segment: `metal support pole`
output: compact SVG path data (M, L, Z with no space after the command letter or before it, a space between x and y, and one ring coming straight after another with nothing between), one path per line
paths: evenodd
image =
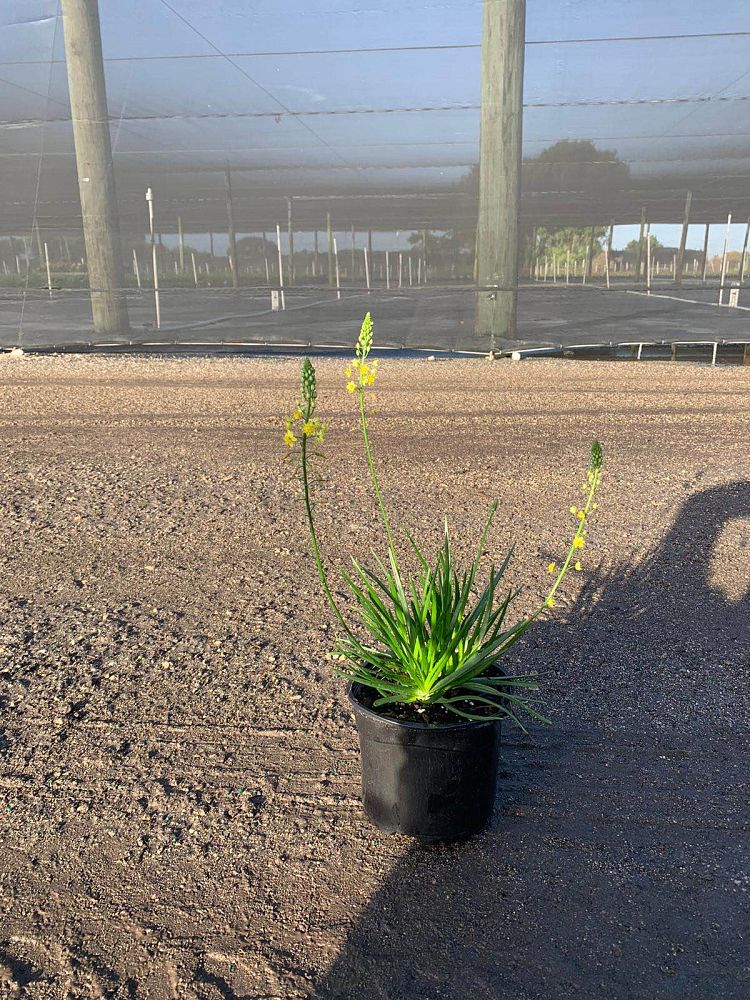
M739 276L739 282L741 286L744 281L746 265L746 261L748 242L748 238L750 234L750 217L746 227L743 243Z
M477 231L477 296L476 333L490 338L490 350L494 350L495 339L513 337L516 325L519 242L519 222L526 0L484 0L483 10L480 150L479 208Z
M723 247L721 271L718 302L719 307L723 305L724 284L726 275L728 243L730 233L731 221L732 217L730 212L727 218L727 225Z
M706 281L707 274L708 254L708 248L710 224L706 223L705 230L703 252L702 282Z
M675 283L678 287L682 284L684 265L684 258L690 215L692 196L692 192L688 189L686 196L681 237L677 256L674 267L675 271L674 277Z
M279 284L281 308L285 311L285 297L283 271L283 263L280 234L280 225L277 224L276 228L277 240L278 269L279 273Z
M642 276L643 264L644 236L646 224L646 212L645 207L641 207L641 212L639 236L634 279L636 282L640 281Z
M225 166L225 189L227 220L228 250L228 256L233 288L239 288L239 273L233 211L233 203L230 166Z
M330 286L334 286L335 280L334 249L332 230L331 215L329 211L326 215L328 254L328 282Z
M52 287L49 256L48 245L45 241L43 245L44 253L46 268L49 295L52 299Z
M178 227L178 243L179 265L179 270L181 274L184 273L185 268L184 263L184 238L182 220L179 215L177 219Z
M336 238L334 236L333 241L333 247L335 267L335 279L337 294L337 299L341 300L340 281L340 274L338 254Z
M123 273L103 64L97 0L61 0L68 82L81 207L94 328L97 333L125 332L129 325L123 286Z
M159 329L161 325L160 302L160 298L158 278L158 271L157 248L155 234L155 221L154 198L152 190L149 186L146 192L146 198L148 209L149 227L152 252L152 264L154 295L155 317L156 328Z
M287 282L291 287L295 282L294 249L294 239L292 209L292 197L287 197L287 224L288 246L288 255Z

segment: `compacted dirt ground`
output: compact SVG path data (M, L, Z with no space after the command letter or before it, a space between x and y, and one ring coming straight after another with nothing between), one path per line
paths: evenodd
M56 998L254 998L700 1000L750 996L749 736L750 710L750 370L583 362L387 361L375 389L371 424L384 490L395 517L434 550L447 513L460 557L469 556L492 498L500 504L485 563L518 543L510 578L524 587L516 611L533 609L548 584L547 566L567 545L592 435L605 444L606 472L579 573L570 578L555 608L509 659L509 667L541 670L552 727L533 726L528 736L507 727L494 821L486 833L464 844L426 849L369 828L360 810L357 744L350 711L328 655L336 630L321 598L304 531L298 483L283 462L282 418L295 400L299 365L292 360L69 358L0 360L0 510L0 997ZM332 567L382 546L341 361L320 362L321 415L330 424L317 507L324 554Z

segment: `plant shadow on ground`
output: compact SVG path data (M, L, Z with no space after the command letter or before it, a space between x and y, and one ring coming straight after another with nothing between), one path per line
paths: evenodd
M488 832L463 844L428 849L409 845L352 929L337 961L310 997L398 1000L453 998L589 998L595 1000L746 998L750 993L750 964L746 943L750 903L744 846L749 828L747 746L750 697L747 681L750 604L746 580L726 596L712 582L712 566L726 548L724 529L739 530L746 538L727 557L748 564L746 519L750 517L750 482L742 481L696 493L685 502L656 550L604 580L592 581L571 610L568 620L541 623L515 657L514 666L547 671L546 688L555 723L524 738L504 730L501 772L494 818Z

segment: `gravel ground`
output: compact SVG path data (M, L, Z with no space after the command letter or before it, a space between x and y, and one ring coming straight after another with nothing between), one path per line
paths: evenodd
M504 733L502 775L491 829L464 845L426 849L370 829L359 810L357 745L352 720L327 655L335 631L321 601L304 533L298 486L283 463L280 419L294 400L299 362L286 360L66 357L0 361L0 417L3 427L0 658L0 996L39 998L292 998L586 1000L738 1000L750 994L747 844L750 596L750 369L573 362L393 361L383 364L371 422L387 498L400 521L433 548L448 513L459 555L469 555L491 499L501 503L487 551L495 556L517 541L512 580L524 585L518 612L532 608L547 584L546 564L564 549L592 435L606 445L606 472L581 574L570 580L554 611L512 656L512 666L542 670L552 727ZM321 413L331 424L318 518L325 552L333 563L380 543L340 361L320 362Z

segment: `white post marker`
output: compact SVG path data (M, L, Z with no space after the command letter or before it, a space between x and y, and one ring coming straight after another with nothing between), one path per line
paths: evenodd
M647 223L646 234L646 249L647 253L646 268L647 290L647 294L651 295L651 244L650 223Z
M154 214L154 198L152 190L149 186L146 192L146 197L148 209L150 236L152 248L152 263L154 294L156 328L160 329L161 324L160 303L157 260L157 249L155 237Z
M280 232L280 225L276 224L277 242L278 267L279 273L279 289L281 305L282 310L285 310L285 298L283 276L283 265Z
M422 284L422 259L420 256L417 263L417 284L420 285Z
M141 281L138 262L137 253L134 247L132 251L133 257L133 263L134 273L136 278L137 286L140 291L141 288Z
M410 252L408 259L408 264L409 286L413 286L413 275L412 256Z
M714 341L713 347L711 364L714 366L716 365L718 343Z
M369 294L371 288L370 267L368 249L366 245L363 249L364 253L364 261L366 284L367 289Z
M198 284L198 277L195 253L191 251L192 268L193 272L194 279L194 283L197 288Z
M336 237L333 237L334 260L335 264L335 274L337 294L337 299L341 300L340 279L340 273L339 262Z
M609 291L610 288L610 281L609 258L608 247L606 243L605 244L604 250L605 260L606 286Z
M723 292L726 273L728 242L732 217L730 212L727 219L727 225L723 249L721 271L719 293L718 305L723 306Z
M403 256L401 252L399 252L398 259L398 287L400 290L402 286L403 268Z
M49 255L48 250L48 246L46 242L44 242L44 251L45 257L48 287L50 297L52 297L52 288L50 268Z
M566 284L569 284L570 278L570 251L568 251L566 258Z
M642 350L643 344L639 342L638 347L637 356L637 360L641 360Z
M390 290L390 272L389 251L385 250L385 262L386 284L386 288Z

